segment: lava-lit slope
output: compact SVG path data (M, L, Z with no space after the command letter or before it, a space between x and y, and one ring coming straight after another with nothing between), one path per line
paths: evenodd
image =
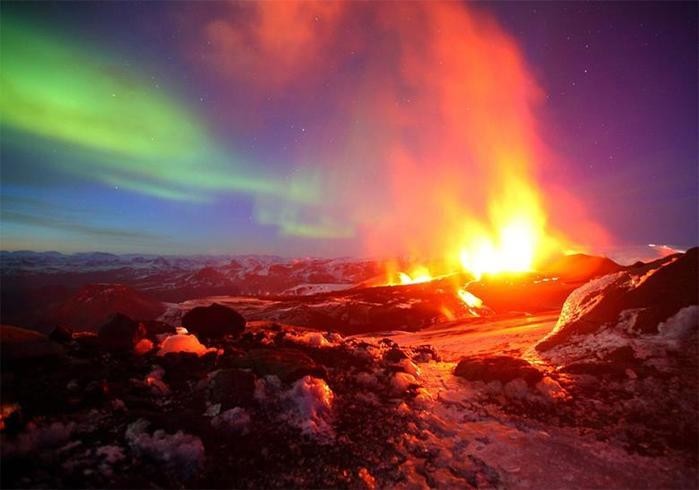
M575 262L588 265L586 272L562 277L538 273L487 276L476 282L467 274L456 274L417 284L365 287L361 286L343 290L302 296L263 296L257 297L223 296L186 301L171 309L163 319L176 324L181 313L197 305L218 302L239 310L250 320L269 320L295 325L352 334L375 331L396 330L416 331L446 321L483 317L496 317L558 311L569 294L586 280L604 273L607 268L596 267L600 262L617 270L622 268L612 262L594 257L583 256ZM464 286L484 303L476 307L465 305L458 293ZM556 266L555 273L565 273L566 269Z

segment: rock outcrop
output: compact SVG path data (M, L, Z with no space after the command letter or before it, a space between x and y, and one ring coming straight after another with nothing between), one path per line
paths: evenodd
M196 335L203 338L219 338L229 335L238 335L244 331L246 323L244 317L234 310L219 304L214 303L207 307L196 307L185 314L182 318L182 324L187 330Z
M699 249L695 248L671 258L607 275L589 282L573 292L565 302L556 326L552 332L535 347L540 353L588 339L592 335L604 334L613 330L630 338L642 335L663 335L659 326L682 310L699 304L698 276Z
M120 313L117 313L110 316L98 329L97 333L100 346L104 349L110 351L127 351L132 350L137 343L145 336L145 330L142 325L127 316Z

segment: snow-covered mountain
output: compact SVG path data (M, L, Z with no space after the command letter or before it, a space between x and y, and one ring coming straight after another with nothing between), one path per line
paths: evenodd
M380 262L352 259L327 259L313 258L291 259L267 255L205 255L183 256L128 254L124 255L97 252L66 255L58 252L2 251L0 255L0 278L2 282L2 315L5 320L22 325L40 326L47 312L60 306L85 285L105 283L126 285L158 301L176 302L216 295L306 295L326 291L350 288L380 274Z
M298 285L337 284L352 285L375 276L379 271L379 263L353 259L320 259L316 258L290 259L267 255L211 256L170 256L129 254L119 255L99 252L65 255L57 252L1 251L0 264L3 278L21 277L25 283L74 285L89 282L116 282L123 283L170 301L214 294L277 294L290 289L292 294L304 294L302 289L294 290ZM308 292L317 292L310 288Z

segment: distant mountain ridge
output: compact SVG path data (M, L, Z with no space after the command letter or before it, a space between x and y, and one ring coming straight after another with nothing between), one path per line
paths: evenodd
M56 252L2 251L0 255L0 277L2 281L2 318L20 325L41 327L47 312L61 305L86 284L108 283L125 285L160 302L175 302L216 295L251 295L304 294L316 288L296 288L301 285L323 284L323 288L347 288L381 273L381 262L353 259L322 259L318 258L290 259L269 255L198 255L188 256L131 254L119 255L101 252L81 253L67 255Z
M59 325L66 325L75 330L95 331L112 313L121 313L138 320L154 320L165 311L165 305L123 284L102 284L87 284L48 315L47 321Z

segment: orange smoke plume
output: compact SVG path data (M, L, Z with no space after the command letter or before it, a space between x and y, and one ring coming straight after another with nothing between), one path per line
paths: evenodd
M323 113L325 124L315 132L313 143L290 150L290 156L318 178L324 191L321 199L293 215L327 223L341 223L360 236L366 254L385 256L401 255L445 260L479 275L485 272L529 270L550 253L587 244L599 244L605 235L587 219L581 205L562 190L565 183L545 180L547 167L566 163L546 148L538 116L544 97L515 40L506 34L492 17L474 7L454 2L282 2L233 3L231 17L212 20L204 30L213 50L208 59L223 73L275 94L282 94Z

